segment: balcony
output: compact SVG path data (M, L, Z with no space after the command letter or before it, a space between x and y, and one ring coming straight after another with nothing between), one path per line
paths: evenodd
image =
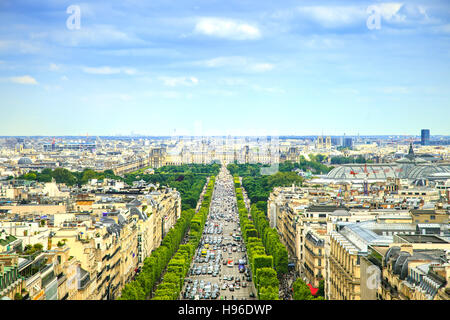
M67 278L65 274L61 274L57 276L58 282L58 287L67 280Z
M81 274L82 274L78 282L78 288L79 290L83 290L87 287L90 282L90 277L89 273L82 269L81 270Z

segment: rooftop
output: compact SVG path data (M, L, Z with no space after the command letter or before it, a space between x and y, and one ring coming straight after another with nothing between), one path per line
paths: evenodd
M426 243L443 244L450 243L449 241L443 238L439 237L435 235L398 235L398 237L405 240L409 243Z

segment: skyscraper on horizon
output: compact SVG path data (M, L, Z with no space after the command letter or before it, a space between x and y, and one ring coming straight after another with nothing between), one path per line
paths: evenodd
M430 130L428 129L422 129L421 132L421 144L424 145L428 145L430 140Z

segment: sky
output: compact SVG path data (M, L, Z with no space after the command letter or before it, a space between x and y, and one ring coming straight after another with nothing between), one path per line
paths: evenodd
M353 0L330 1L200 0L196 1L174 0L134 0L81 2L49 0L0 0L0 135L124 135L131 134L154 135L387 135L393 134L420 135L420 129L429 128L432 135L450 135L450 2L446 0L429 0L397 2Z

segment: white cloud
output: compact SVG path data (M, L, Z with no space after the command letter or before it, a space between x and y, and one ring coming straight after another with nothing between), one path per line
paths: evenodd
M400 22L405 21L406 16L398 14L399 10L402 8L403 4L401 3L381 3L377 5L375 5L383 19L387 20L385 21Z
M258 85L252 85L252 89L259 92L273 93L284 94L285 92L285 90L280 88L270 87L262 87Z
M234 40L252 40L259 39L261 36L260 30L256 27L249 24L243 22L239 22L231 19L217 18L201 18L196 24L194 32L206 35L216 37Z
M56 71L60 70L60 66L53 63L51 63L49 67L49 70L52 71Z
M231 68L237 68L242 71L247 72L264 72L269 71L275 68L275 65L270 63L264 62L256 62L251 59L245 57L235 56L230 56L226 57L219 57L207 60L198 61L194 62L194 65L197 65L212 68L224 68L222 67Z
M310 6L306 7L298 7L297 12L315 21L324 27L329 28L333 28L341 26L348 25L352 24L358 21L365 21L367 18L366 8L362 7L348 6Z
M41 50L40 44L37 44L32 41L12 40L0 40L0 52L12 53L15 54L19 53L24 54L34 54L40 52Z
M256 64L252 64L249 66L249 70L256 72L264 72L272 70L274 67L274 65L269 63L254 63Z
M32 77L28 75L24 75L26 76L12 77L11 76L10 81L14 83L23 84L30 84L35 85L39 83Z
M388 87L384 87L376 89L376 91L386 94L407 94L411 93L411 92L410 88L402 86L386 86Z
M450 24L443 24L445 25L437 26L433 27L431 30L435 33L439 33L450 34Z
M330 92L334 94L352 95L358 95L359 93L360 92L356 89L352 88L348 88L342 87L344 88L334 88L330 89Z
M301 45L311 49L329 49L342 48L344 45L344 41L343 41L339 39L323 37L323 36L319 37L319 36L314 35L311 37L305 38L300 41Z
M136 70L131 68L117 68L106 66L102 67L83 67L82 70L86 73L92 74L107 75L124 73L128 75L132 75L136 74Z
M128 45L134 45L143 44L147 43L132 33L129 33L114 26L108 25L100 25L84 26L82 22L80 30L73 31L63 28L56 30L48 34L49 39L59 44L66 46L72 46L79 47L77 46L90 47L99 47L108 46L113 44Z
M398 2L383 2L365 6L358 5L352 6L308 6L298 7L292 11L280 11L272 16L276 18L294 19L296 15L300 14L303 19L311 20L321 25L326 28L336 28L354 25L360 25L366 21L372 14L379 13L382 23L397 24L402 25L414 23L438 23L438 21L429 17L427 12L427 8L421 5L409 4ZM371 11L375 8L375 12Z
M130 95L126 94L119 94L118 96L120 100L125 101L129 101L133 99L134 98Z
M223 78L225 79L221 79L221 83L228 86L240 86L248 84L246 83L248 82L244 79L238 78Z
M122 70L125 74L130 75L134 75L136 74L136 70L132 68L123 68Z
M57 85L44 85L44 89L47 91L57 91L62 89L61 86Z
M95 74L100 74L104 75L115 74L120 73L120 69L116 68L112 68L107 66L103 67L83 67L83 71L86 73Z
M219 57L207 60L200 61L195 64L197 64L202 65L208 67L222 67L226 66L227 67L231 66L236 67L241 66L246 64L246 59L242 57L236 56L232 56L228 57Z
M199 81L196 77L160 77L159 79L167 86L173 87L181 85L186 86L191 86L196 85L200 82Z

